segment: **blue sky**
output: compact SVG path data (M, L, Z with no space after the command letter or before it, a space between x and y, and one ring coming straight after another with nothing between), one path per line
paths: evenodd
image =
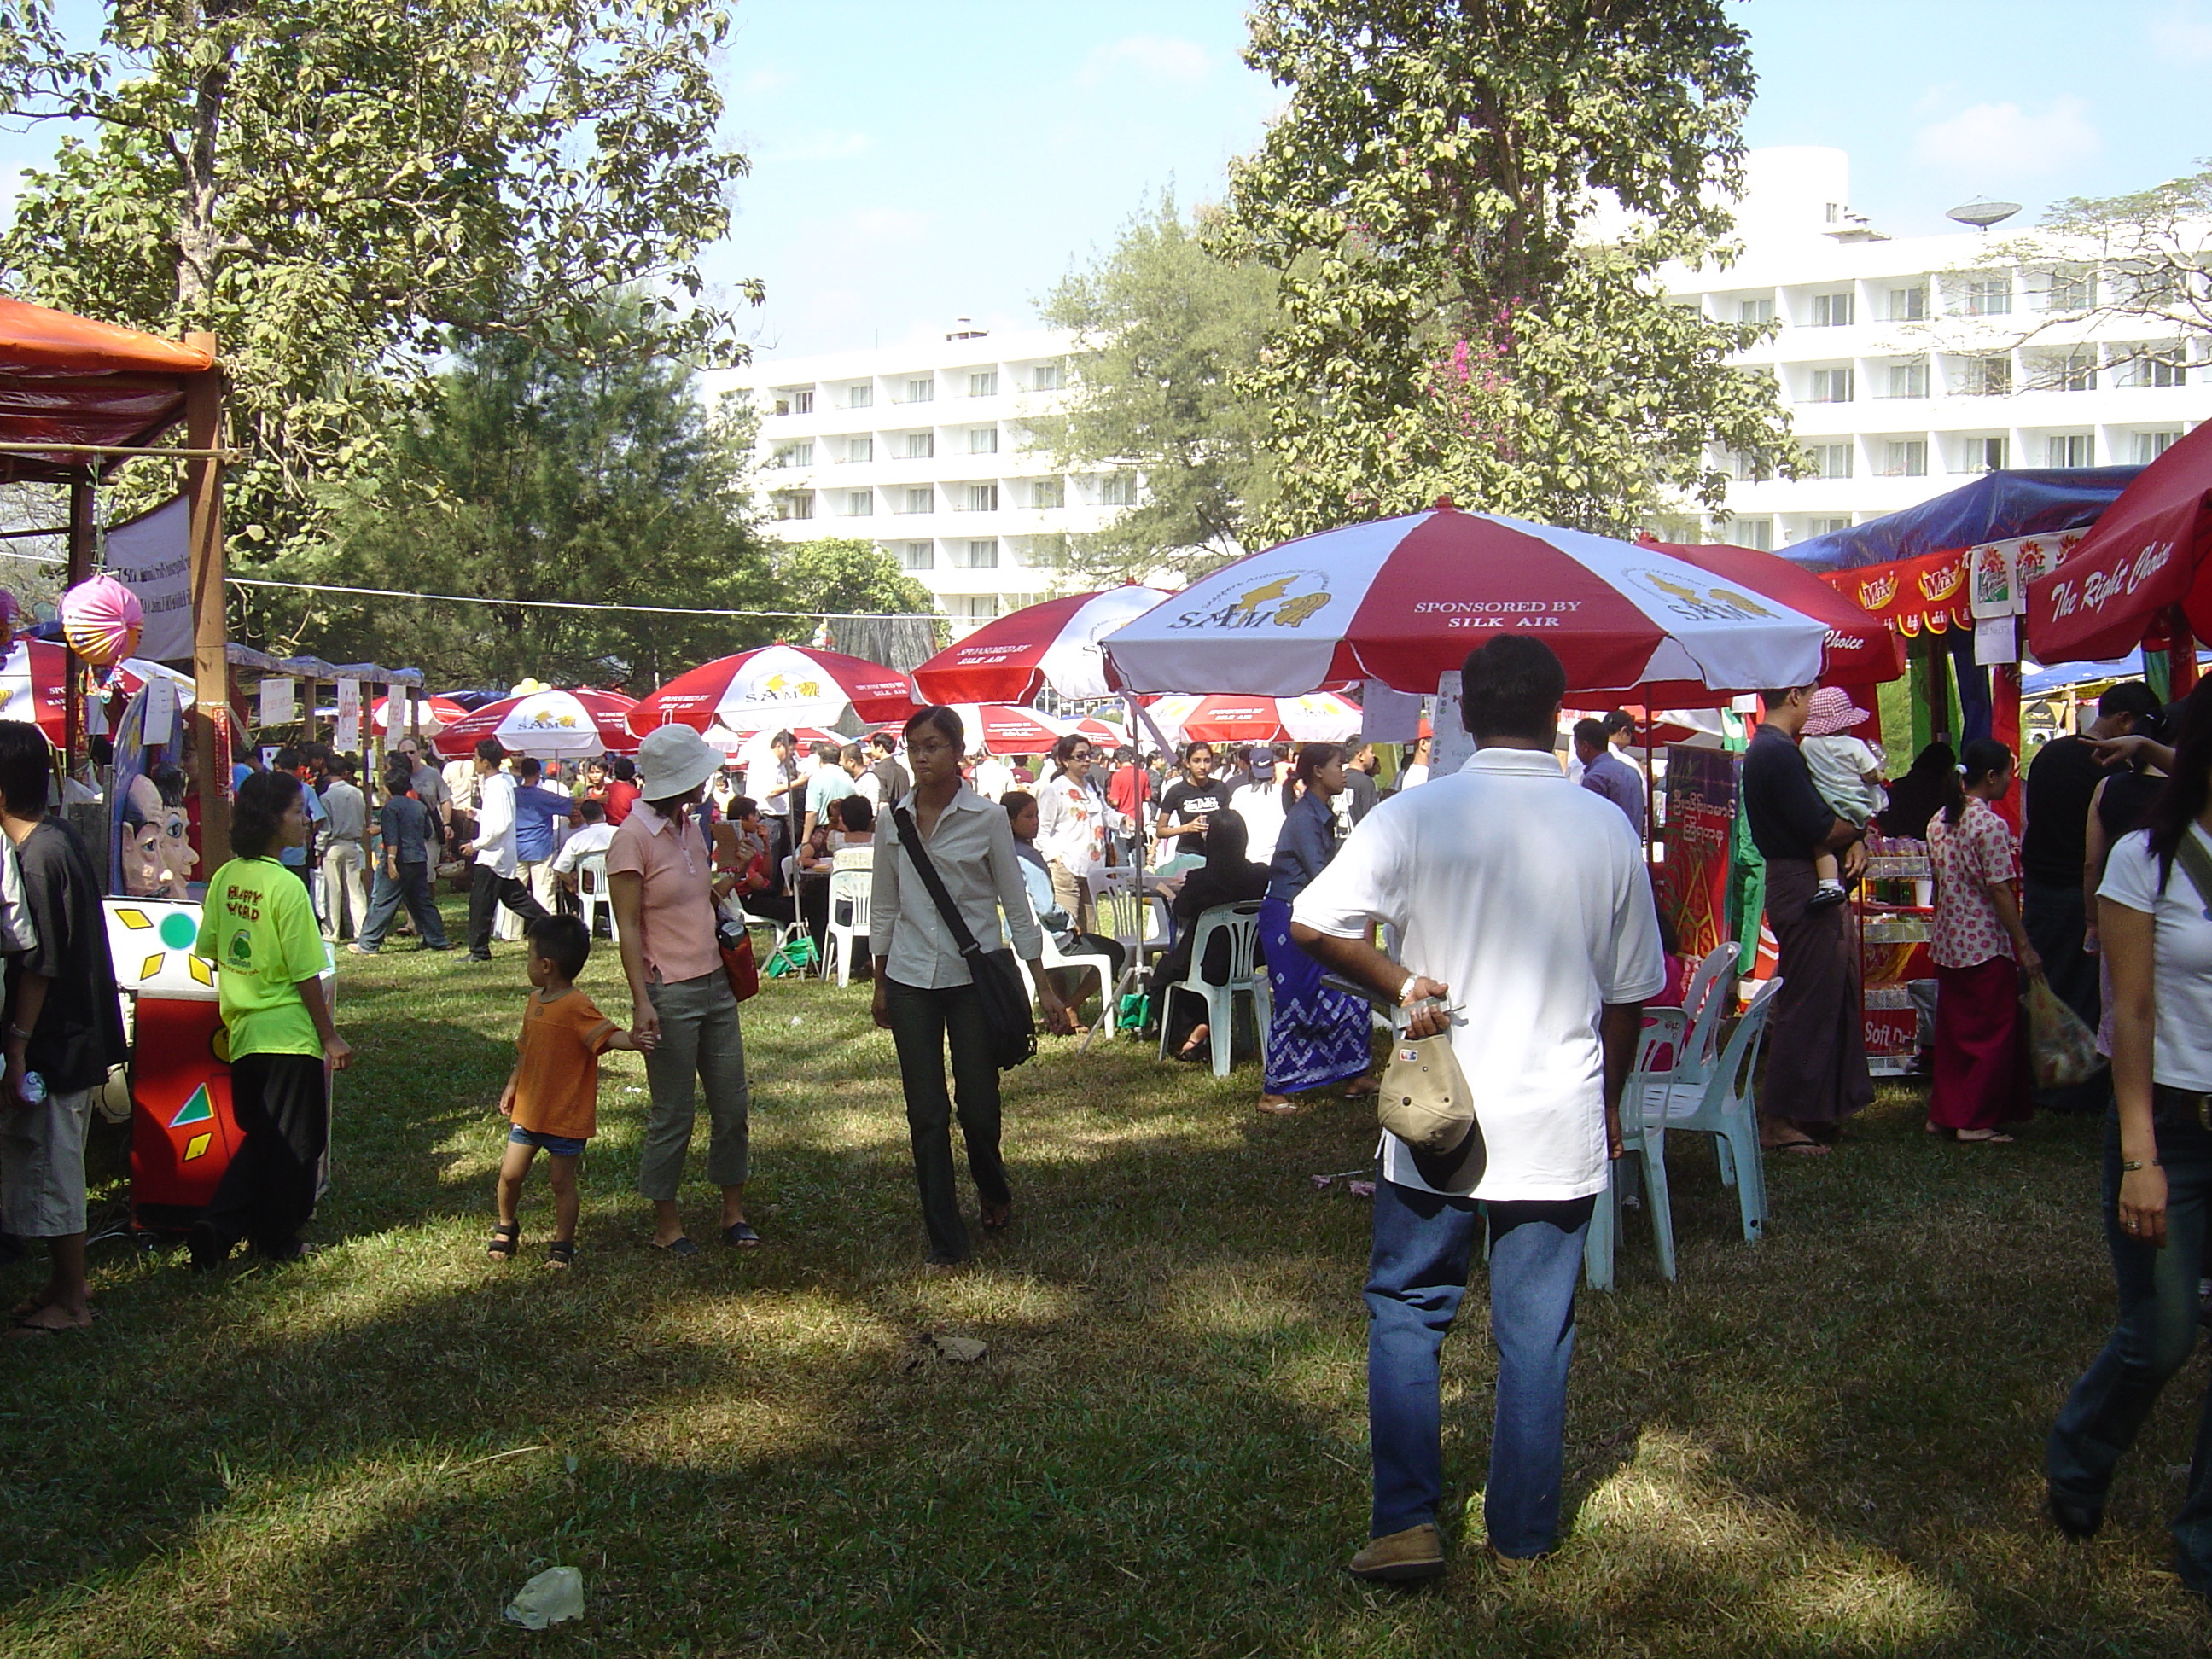
M707 260L714 277L763 276L770 298L744 320L763 356L886 342L939 331L958 313L998 329L1034 323L1036 302L1074 260L1085 259L1161 189L1172 184L1186 201L1218 196L1229 158L1255 143L1279 95L1240 62L1244 4L1230 0L738 0L738 27L720 75L730 102L726 132L754 158L730 237ZM1828 144L1851 152L1854 206L1893 234L1943 230L1942 210L1982 192L2027 203L2023 223L2055 198L2134 189L2187 171L2212 150L2212 131L2195 117L2212 75L2212 0L1737 0L1762 82L1747 134L1753 144ZM0 135L0 170L33 157L51 137Z

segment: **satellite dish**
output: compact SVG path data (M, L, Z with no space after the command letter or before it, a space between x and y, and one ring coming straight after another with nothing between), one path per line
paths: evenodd
M2021 210L2021 204L1984 199L1970 203L1948 210L1946 216L1954 221L1984 230L2015 215Z

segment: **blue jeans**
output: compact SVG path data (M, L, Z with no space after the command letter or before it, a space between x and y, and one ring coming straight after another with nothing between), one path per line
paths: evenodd
M376 872L367 914L358 925L356 943L363 951L379 950L404 901L425 945L431 948L449 948L434 902L430 870L427 862L398 862L398 879L393 879L380 864Z
M1369 1309L1369 1401L1373 1468L1372 1537L1436 1522L1443 1484L1438 1353L1465 1291L1478 1225L1486 1209L1490 1230L1492 1332L1500 1358L1485 1514L1490 1545L1502 1555L1526 1558L1545 1553L1557 1543L1561 1497L1567 1379L1574 1343L1574 1299L1595 1200L1485 1205L1381 1181L1376 1183L1370 1275L1364 1295Z
M2199 1288L2212 1206L2212 1136L2189 1115L2178 1113L2156 1119L2157 1150L2167 1182L2166 1243L2162 1249L2129 1237L2118 1227L2117 1205L2122 1172L2118 1115L2107 1116L2102 1195L2106 1232L2121 1304L2118 1323L2102 1352L2074 1387L2047 1440L2046 1475L2055 1491L2080 1504L2102 1508L2118 1460L2133 1441L2166 1382L2184 1365L2195 1346L2199 1322ZM2212 1389L2203 1403L2184 1502L2172 1522L2179 1577L2199 1594L2212 1594Z

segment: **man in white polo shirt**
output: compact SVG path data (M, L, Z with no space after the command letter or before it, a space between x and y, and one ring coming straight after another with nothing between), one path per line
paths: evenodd
M1462 1152L1437 1159L1386 1136L1375 1201L1370 1282L1369 1394L1374 1490L1370 1541L1351 1565L1361 1578L1407 1581L1441 1574L1444 1560L1436 1522L1443 1486L1438 1355L1467 1285L1481 1203L1488 1212L1492 1325L1500 1357L1485 1512L1490 1553L1509 1565L1547 1554L1558 1541L1574 1300L1588 1225L1620 1146L1619 1103L1638 1039L1643 1000L1663 987L1663 962L1647 864L1624 815L1609 802L1565 781L1552 752L1566 679L1557 656L1534 638L1507 634L1468 656L1463 672L1463 717L1478 751L1460 770L1382 800L1294 904L1292 938L1326 966L1410 1010L1414 1037L1447 1029L1474 1105L1479 1133ZM1376 922L1395 929L1402 961L1394 963L1370 943Z

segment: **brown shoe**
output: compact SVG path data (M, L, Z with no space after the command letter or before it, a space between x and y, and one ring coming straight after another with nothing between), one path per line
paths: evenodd
M1531 1574L1548 1556L1544 1554L1530 1557L1508 1556L1485 1544L1482 1553L1493 1571L1506 1577L1520 1577Z
M1348 1570L1352 1576L1367 1582L1400 1583L1429 1579L1443 1575L1445 1566L1438 1529L1432 1524L1422 1524L1372 1540L1352 1559Z

